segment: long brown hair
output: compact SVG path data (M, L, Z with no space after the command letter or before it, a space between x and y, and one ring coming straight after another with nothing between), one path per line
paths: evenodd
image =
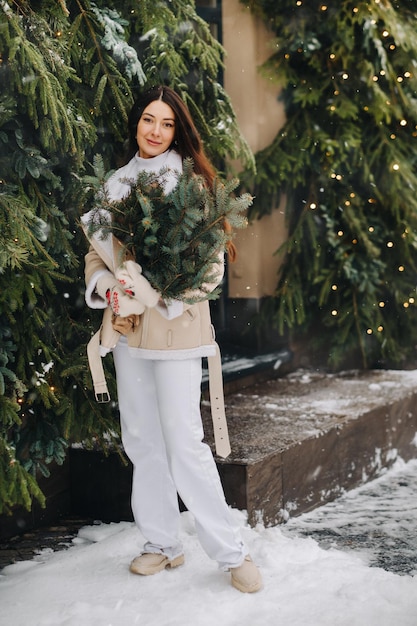
M128 149L126 157L126 163L138 152L137 135L137 125L146 107L155 100L160 100L170 106L175 116L175 133L170 149L174 149L183 159L192 158L194 166L194 171L205 179L207 187L211 188L216 175L215 169L209 160L205 153L200 135L193 121L187 106L179 95L171 87L159 85L151 88L141 94L134 104L130 112L128 120ZM227 245L227 249L230 261L234 261L236 256L236 248L230 240ZM232 228L226 219L224 225L225 232L231 236Z

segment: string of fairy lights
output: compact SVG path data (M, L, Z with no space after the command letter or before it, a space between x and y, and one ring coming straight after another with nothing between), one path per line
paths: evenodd
M392 68L382 68L370 78L373 83L378 83L381 79L394 80L403 88L405 81L415 78L413 72L407 69L395 76L396 72ZM389 41L391 34L385 25L380 32L381 42L387 41L384 46L389 54L398 49L394 41ZM405 117L397 121L400 128L405 129L409 126L412 137L417 137L417 126L413 127ZM416 304L416 296L413 292L402 304L405 311ZM339 182L343 181L343 174L330 170L329 177ZM338 73L338 77L343 81L348 81L351 77L348 70L344 70ZM399 162L394 162L388 167L393 174L400 172L401 167ZM347 199L341 204L350 207L356 195L352 190ZM389 250L395 248L395 242L391 239L387 239L385 246ZM374 303L381 311L387 306L387 302L383 300ZM296 7L309 7L307 2L303 0L295 0ZM334 102L330 102L327 109L332 113L337 112L337 106ZM329 5L323 3L317 9L322 13L329 11ZM312 201L308 206L313 212L320 208L317 202ZM331 63L337 63L337 55L331 51L328 57ZM331 317L337 317L340 313L337 308L329 308ZM347 234L340 228L337 232L337 238L344 239ZM330 291L336 293L339 289L339 284L333 283L330 287ZM398 273L402 273L407 269L402 262L397 269ZM393 131L388 137L394 142L397 138L397 133ZM292 54L287 51L283 56L286 61L290 61ZM384 327L379 323L375 330L379 333L383 333ZM371 236L375 232L375 228L371 224L367 230ZM409 234L409 230L405 227L401 237L405 239ZM371 26L377 28L377 19L369 19ZM372 197L367 200L370 205L375 205L378 201ZM352 13L357 15L360 11L360 7L352 7ZM364 331L369 335L374 334L374 329L369 327ZM357 246L358 238L354 236L351 241L352 246ZM333 94L336 99L340 94L340 90L335 88ZM298 47L297 52L301 54L305 51L303 47ZM374 0L374 5L382 5L381 0ZM369 107L365 104L362 108L365 112L369 111ZM388 98L385 104L390 107L391 103ZM368 3L366 8L370 8Z

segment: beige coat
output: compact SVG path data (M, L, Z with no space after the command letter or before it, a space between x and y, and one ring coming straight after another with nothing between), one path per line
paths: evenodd
M191 305L185 305L182 315L171 320L164 318L156 308L146 308L142 315L136 316L130 331L126 334L129 347L135 350L137 356L156 359L173 358L177 359L188 358L192 356L211 356L215 354L216 348L213 328L211 322L209 305L208 300ZM114 272L115 268L114 255L112 259L102 260L106 256L100 242L93 240L90 250L85 259L85 275L87 287L95 282L94 278L100 272L107 269ZM112 314L110 307L106 307L103 318L100 340L101 352L103 354L115 347L121 334L113 329ZM117 242L115 246L117 251Z

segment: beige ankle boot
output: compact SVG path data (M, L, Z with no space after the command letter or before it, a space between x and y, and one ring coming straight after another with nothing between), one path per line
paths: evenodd
M248 554L241 565L235 568L231 568L231 584L240 591L246 593L250 593L258 591L262 586L262 578L259 570Z
M133 573L143 575L153 575L167 568L173 568L182 565L184 562L184 555L180 555L171 560L165 555L161 553L143 553L133 560L130 565L130 571Z

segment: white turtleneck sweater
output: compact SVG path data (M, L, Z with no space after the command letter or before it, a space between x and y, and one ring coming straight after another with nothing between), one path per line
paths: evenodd
M122 199L130 193L131 187L127 181L135 182L140 171L152 173L157 173L162 172L159 183L163 186L166 195L177 185L178 176L183 171L182 159L178 153L172 150L169 150L153 158L142 158L136 155L124 166L120 168L111 176L107 182L106 187L110 201L116 201Z

